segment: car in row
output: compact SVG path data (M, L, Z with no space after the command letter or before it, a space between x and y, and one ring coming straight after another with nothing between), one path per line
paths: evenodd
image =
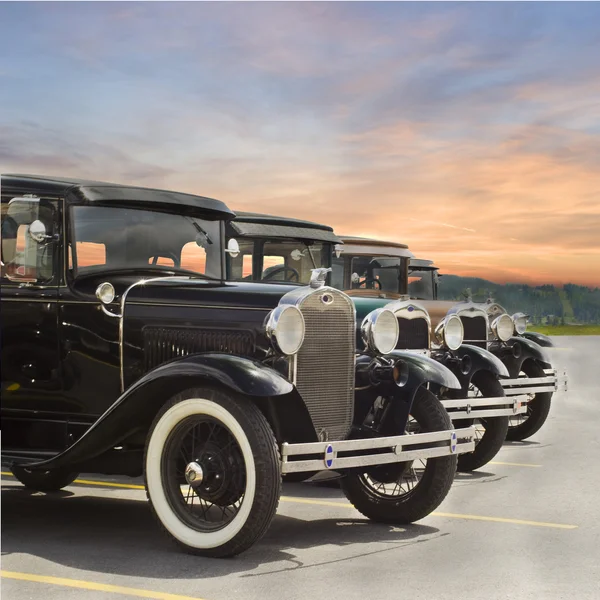
M296 266L258 281L244 273L288 248L265 247L248 261L233 211L223 202L198 195L69 178L16 174L1 176L1 266L2 462L26 488L51 493L71 484L80 473L143 477L149 503L160 527L187 552L216 557L233 556L250 548L267 530L277 510L283 477L311 477L323 472L337 473L347 499L369 519L386 523L407 524L427 516L441 504L452 486L458 457L475 449L475 427L457 427L432 389L461 389L460 381L445 365L431 357L397 349L399 322L390 308L379 307L358 318L353 297L326 283L329 268L318 266L315 246L294 243L289 255ZM317 236L326 246L321 261L337 236L326 227ZM255 232L267 235L272 224L263 223Z

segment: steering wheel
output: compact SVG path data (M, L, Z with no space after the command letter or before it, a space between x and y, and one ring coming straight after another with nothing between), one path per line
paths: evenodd
M273 279L274 276L284 272L284 281L296 282L300 282L300 277L299 272L295 269L291 267L287 266L281 266L275 268L268 273L263 275L263 280L268 280ZM288 279L285 274L287 271L291 272L291 277Z
M365 278L364 280L360 281L359 282L359 288L363 286L364 284L365 288L369 289L371 288L367 288L368 284L373 284L372 288L381 290L382 289L382 285L380 280L376 279L371 279Z
M157 265L159 258L170 258L173 262L173 266L180 268L180 260L175 253L171 252L166 252L160 255L154 255L151 265L155 266ZM167 265L158 265L161 266L169 266Z

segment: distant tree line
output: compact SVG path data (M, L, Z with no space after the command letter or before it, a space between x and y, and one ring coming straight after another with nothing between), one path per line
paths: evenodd
M593 288L572 284L565 284L562 288L552 285L532 286L521 284L499 284L478 278L444 275L439 279L438 298L444 300L464 300L466 290L470 289L473 300L484 301L490 296L510 313L524 312L530 315L531 321L537 324L542 323L558 324L581 323L600 324L600 287Z

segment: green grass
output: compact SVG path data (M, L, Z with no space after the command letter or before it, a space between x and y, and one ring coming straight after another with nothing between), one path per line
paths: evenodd
M584 324L586 325L545 325L529 326L528 331L536 332L551 336L559 336L564 335L568 336L581 335L600 335L600 325Z

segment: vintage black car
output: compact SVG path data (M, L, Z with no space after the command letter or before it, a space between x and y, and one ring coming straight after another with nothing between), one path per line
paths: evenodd
M483 302L474 303L470 297L467 301L470 305L475 305L487 313L489 324L487 332L481 327L475 333L473 343L484 345L504 362L510 373L510 378L502 381L506 395L528 394L527 412L510 417L507 439L514 441L521 441L534 435L544 425L550 410L553 393L567 391L567 376L565 370L559 371L551 366L551 358L544 349L555 346L549 336L527 330L528 315L521 312L509 315L505 308L489 297ZM428 300L438 300L438 291L440 278L439 269L431 260L411 258L409 262L409 294ZM451 301L438 304L446 308L452 305ZM467 303L461 303L454 306L460 310Z
M299 263L299 249L318 245L318 252L307 255L321 261L320 266L332 265L331 284L352 297L357 310L357 324L369 313L384 306L393 312L399 325L399 334L394 352L398 356L412 355L417 360L436 362L452 371L460 383L458 390L432 383L428 386L439 398L456 426L462 427L476 424L476 446L473 452L462 454L458 460L458 470L471 471L488 463L498 452L506 437L509 419L525 413L527 397L521 393L507 398L499 379L509 377L508 370L499 359L479 344L463 343L464 332L479 318L488 321L485 311L475 306L459 314L443 314L433 323L434 316L420 303L409 300L408 267L413 255L406 245L350 236L339 237L327 226L267 215L239 213L232 223L230 233L246 251L246 263L256 265L246 276L262 282L270 277L269 266L274 260L272 248L288 248L287 252L280 251L278 277L303 282L304 271L293 266ZM272 242L264 247L259 235L260 227L267 227ZM358 348L362 344L359 335Z
M25 486L42 491L55 491L71 483L79 472L143 476L151 508L165 531L188 551L211 556L230 556L244 551L263 535L277 510L282 474L309 474L330 470L344 475L344 492L357 509L373 520L404 524L424 517L440 504L452 484L458 454L473 449L473 428L453 429L446 412L425 385L430 379L451 388L458 384L452 374L439 368L425 373L412 362L385 355L397 343L397 323L385 308L367 315L362 329L366 350L357 353L355 307L349 297L324 283L325 271L316 268L308 285L227 281L225 274L240 252L235 242L224 244L225 231L234 215L221 201L183 193L52 177L6 175L1 178L2 212L2 459Z

